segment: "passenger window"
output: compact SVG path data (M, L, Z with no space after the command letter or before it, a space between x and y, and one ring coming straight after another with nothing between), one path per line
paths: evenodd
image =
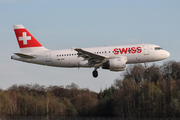
M57 56L58 58L58 55Z

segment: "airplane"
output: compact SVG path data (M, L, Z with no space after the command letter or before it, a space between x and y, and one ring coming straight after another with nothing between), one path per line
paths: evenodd
M29 63L31 63L50 66L57 67L64 67L71 68L75 67L79 68L82 67L87 68L94 67L94 72L93 70L92 74L94 78L98 77L98 73L97 69L101 67L102 69L106 69L112 71L121 71L125 70L126 64L146 63L145 64L146 70L148 70L147 67L147 63L162 60L168 58L171 54L167 51L162 49L160 46L152 44L136 44L130 45L108 46L99 47L83 48L76 48L57 50L53 50L47 49L40 44L26 29L24 26L20 25L13 25L14 30L21 52L22 53L13 53L16 55L12 55L11 58L12 59Z

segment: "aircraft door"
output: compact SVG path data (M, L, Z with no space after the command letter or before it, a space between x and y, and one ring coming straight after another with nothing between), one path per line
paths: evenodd
M143 52L144 50L144 55L149 55L149 49L148 45L144 45L144 49Z
M51 62L51 52L49 51L47 52L46 53L46 62Z

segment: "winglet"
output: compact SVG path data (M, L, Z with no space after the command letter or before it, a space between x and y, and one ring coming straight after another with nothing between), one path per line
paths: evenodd
M76 48L74 47L69 47L72 49L70 50L74 50Z

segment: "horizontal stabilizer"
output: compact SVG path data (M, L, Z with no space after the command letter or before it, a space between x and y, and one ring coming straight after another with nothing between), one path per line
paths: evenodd
M21 53L13 53L22 58L24 58L31 59L36 57L34 56Z

